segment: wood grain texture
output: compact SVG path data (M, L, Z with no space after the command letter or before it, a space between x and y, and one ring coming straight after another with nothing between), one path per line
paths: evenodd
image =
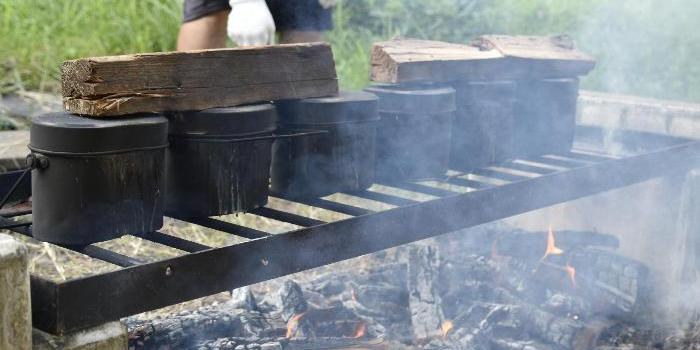
M394 83L401 83L427 80L432 81L444 81L455 80L455 76L466 77L489 76L488 72L497 67L505 57L495 50L481 50L475 46L455 44L435 41L408 39L399 39L386 42L380 42L373 45L371 56L371 80L379 82Z
M410 39L399 39L386 42L375 43L372 49L371 60L371 79L378 82L393 83L405 83L425 81L487 80L538 78L558 78L584 75L594 68L596 62L591 57L575 49L572 41L564 37L547 37L501 36L490 35L479 37L469 44L455 44L442 42Z
M62 66L62 94L65 108L74 113L95 116L115 116L143 112L197 110L273 100L328 96L338 94L338 85L333 56L330 46L324 43L312 43L242 48L190 51L99 57L65 61Z

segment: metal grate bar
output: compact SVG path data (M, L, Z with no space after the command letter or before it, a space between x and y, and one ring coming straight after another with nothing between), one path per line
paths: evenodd
M398 188L414 192L432 195L438 197L444 197L451 196L456 194L456 192L438 188L416 183L408 182L404 183L400 183L386 184Z
M294 198L280 197L286 200L293 201L299 203L332 211L352 216L358 216L370 214L374 213L374 211L367 209L345 204L332 201L321 198L295 199Z
M358 192L352 192L346 194L361 198L375 201L398 206L404 206L419 203L418 201L413 200L405 198L372 191L362 191Z
M0 229L5 230L18 228L23 227L31 226L32 222L30 221L24 221L22 222L8 222L10 223L0 225Z
M537 174L544 175L553 173L557 171L551 168L539 167L531 165L521 163L511 162L506 163L501 166L511 169L524 171Z
M300 215L269 208L257 209L254 214L306 227L273 235L213 218L189 219L185 221L237 235L261 238L223 247L210 248L191 242L194 253L154 262L143 263L138 260L94 246L69 248L98 259L129 268L62 282L43 282L36 276L32 276L32 299L35 327L56 334L78 330L138 313L201 297L377 251L576 199L654 178L692 169L700 165L700 141L677 141L670 146L642 150L628 157L617 159L602 157L597 163L563 155L540 156L538 160L515 160L547 174L510 183L494 178L449 178L447 182L480 190L458 193L420 184L391 184L396 193L391 190L356 192L349 195L398 206L392 209L327 223ZM420 202L398 196L404 190L425 195L438 192L445 197ZM159 233L145 239L160 240L170 246L185 244L186 240L171 242L166 234ZM12 229L31 236L31 228L24 226ZM329 205L334 201L320 199L308 204ZM0 224L14 222L0 217ZM670 144L668 140L660 140L662 145Z
M327 223L320 220L314 219L291 213L281 211L265 207L261 207L251 212L253 214L258 215L277 220L293 224L298 226L307 227L315 226Z
M174 236L155 231L150 233L135 235L134 236L153 242L168 246L177 249L190 253L194 252L203 251L211 248L211 247L187 240Z
M84 247L62 246L61 247L86 255L92 258L100 260L122 267L129 267L144 264L144 262L138 259L108 250L97 246L90 245Z
M189 222L201 226L249 239L256 239L266 237L270 235L270 233L227 222L217 219L205 217L206 218L199 218L177 219L179 220Z
M606 161L611 159L613 158L608 157L590 154L586 153L568 151L561 155L570 158L584 161L589 162L597 162Z
M513 174L510 174L490 169L475 169L470 173L482 176L502 180L512 182L525 180L530 178L530 177Z
M474 180L470 179L467 179L459 177L452 177L448 179L447 178L447 182L455 185L472 188L479 190L480 189L484 189L489 188L495 186L495 185Z
M527 159L530 160L547 165L551 165L561 167L567 168L571 169L580 167L586 164L579 161L573 159L569 160L561 159L550 158L542 156L537 156L535 157L531 157Z

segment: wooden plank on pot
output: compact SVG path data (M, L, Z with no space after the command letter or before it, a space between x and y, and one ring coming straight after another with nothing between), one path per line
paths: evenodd
M421 81L449 81L459 79L485 79L490 76L496 74L499 64L503 63L504 56L495 50L482 50L475 46L433 41L410 39L397 39L391 41L374 43L371 54L371 80L378 82L393 83L401 83Z
M483 50L496 50L516 65L528 65L527 76L544 78L557 77L570 77L587 75L595 66L596 61L589 55L577 49L573 40L567 36L518 36L496 35L484 35L473 40L471 44Z
M458 80L484 80L573 77L587 74L595 65L595 61L588 55L576 49L572 41L566 37L502 36L489 35L480 37L468 44L457 44L435 41L404 39L375 43L372 49L371 60L371 79L376 82L393 83L405 83L426 81L433 82L446 82Z
M330 96L338 93L337 77L331 47L325 43L309 43L258 47L141 54L87 58L67 61L62 64L62 89L64 106L70 112L92 116L114 116L145 112L196 110L275 100Z

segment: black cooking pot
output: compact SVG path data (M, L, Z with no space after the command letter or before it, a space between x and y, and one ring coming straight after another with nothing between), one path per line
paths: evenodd
M379 96L379 111L380 121L377 129L376 150L376 177L385 182L394 182L415 179L443 177L448 169L452 123L455 115L455 90L450 87L383 85L376 85L365 90Z
M519 156L530 156L569 151L572 147L575 133L577 105L579 82L578 78L563 78L561 79L550 79L522 81L518 83L518 95L516 105L514 147Z
M457 111L452 130L452 142L450 162L451 168L466 171L496 163L501 162L513 156L514 119L513 106L516 95L516 86L514 82L508 81L466 81L453 84L457 94Z
M168 116L170 120L170 145L167 155L168 178L167 182L168 196L166 200L166 214L178 217L208 217L248 211L265 205L268 201L269 173L271 158L271 148L276 127L276 109L270 103L226 108L217 108L201 111L172 113Z
M371 186L374 180L374 161L376 125L378 121L376 95L364 92L341 92L339 96L279 102L278 107L280 116L278 124L280 128L293 130L304 129L321 130L327 132L320 135L280 140L273 146L271 186L273 192L291 197L321 196L338 192L363 190Z
M34 157L42 160L32 174L33 212L33 235L38 240L66 245L83 245L112 239L125 234L141 234L162 228L165 169L164 161L167 144L167 119L156 115L138 115L128 119L90 119L66 113L50 113L32 119L30 130L30 147Z

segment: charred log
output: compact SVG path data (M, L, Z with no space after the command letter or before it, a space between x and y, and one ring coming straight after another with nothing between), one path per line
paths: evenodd
M442 301L437 289L438 274L440 263L436 247L426 246L417 246L409 252L408 275L407 283L409 294L409 303L414 336L418 340L423 340L438 335L445 318L442 311Z

